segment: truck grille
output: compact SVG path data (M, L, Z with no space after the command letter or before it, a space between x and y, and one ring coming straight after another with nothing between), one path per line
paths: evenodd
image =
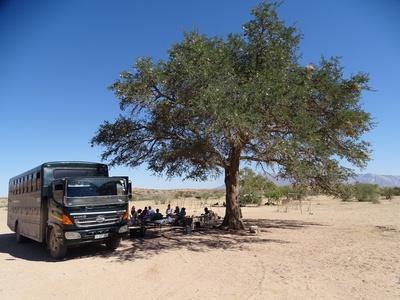
M75 213L71 213L71 217L72 217L75 224L78 228L85 228L96 227L100 225L112 225L117 224L121 222L124 215L115 211L108 211L106 212L97 212Z

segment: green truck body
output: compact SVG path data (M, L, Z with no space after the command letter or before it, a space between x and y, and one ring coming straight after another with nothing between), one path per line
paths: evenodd
M59 259L65 256L68 248L89 243L104 243L110 250L118 247L122 237L128 233L128 220L129 214L128 205L131 189L128 177L109 177L107 165L98 163L62 161L63 162L48 162L10 179L9 186L7 226L16 233L17 242L22 242L27 238L40 242L46 242L53 258Z

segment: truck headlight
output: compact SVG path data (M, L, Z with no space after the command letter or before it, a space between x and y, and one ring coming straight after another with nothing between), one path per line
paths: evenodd
M75 232L67 232L65 233L65 237L67 240L80 239L81 237L81 235L79 233Z
M120 227L118 231L118 233L123 233L128 231L128 225L123 225L125 226Z

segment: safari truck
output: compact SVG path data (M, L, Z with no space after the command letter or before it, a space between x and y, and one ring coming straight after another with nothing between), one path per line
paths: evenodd
M58 259L65 257L68 248L90 243L104 243L108 249L114 249L118 247L123 236L128 233L128 221L129 213L128 206L131 190L131 185L127 177L109 177L108 166L100 163L69 161L47 162L39 166L10 179L9 184L7 225L15 233L17 242L22 244L27 238L40 242L45 242L53 258Z

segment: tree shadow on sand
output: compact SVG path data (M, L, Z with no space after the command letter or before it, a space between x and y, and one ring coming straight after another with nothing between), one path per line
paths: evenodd
M318 223L312 222L308 222L296 220L291 220L271 219L245 219L243 220L246 225L247 226L251 226L256 225L265 230L272 229L301 229L306 227L315 226L322 226L324 225Z
M243 231L235 232L216 229L207 229L195 230L190 234L185 234L183 228L175 228L156 230L149 230L145 237L141 238L126 238L121 248L115 253L108 253L106 257L114 257L119 261L145 259L151 259L152 256L168 251L177 251L183 249L195 252L205 252L217 249L247 251L249 243L253 244L278 243L283 244L291 242L287 240L268 238L268 231L271 229L284 230L298 230L313 226L324 226L321 224L295 220L243 219L246 228L255 225L259 226L262 231L258 234L253 234L248 231Z
M115 251L108 250L104 245L98 244L90 245L68 249L66 258L61 260L56 260L52 258L44 243L38 243L33 241L29 241L23 244L17 244L14 234L4 234L0 235L0 253L7 253L12 257L6 260L21 259L32 261L57 262L95 257L110 258L118 262L146 259L150 259L154 256L167 251L178 251L182 249L195 252L205 252L217 249L226 250L226 249L244 251L248 251L248 244L280 243L281 244L290 243L290 241L282 239L274 239L268 237L268 231L272 230L295 230L302 229L313 226L324 226L321 224L292 220L251 219L243 219L246 228L255 225L259 226L262 231L258 234L253 234L248 231L226 231L214 228L207 229L203 228L199 228L192 231L191 234L185 234L184 228L180 227L149 228L143 238L139 234L135 237L126 236L123 240L120 247Z
M17 243L14 233L9 233L5 234L0 234L0 253L8 254L10 257L6 258L5 261L11 261L19 259L23 260L45 262L51 263L60 262L72 259L82 258L91 256L104 255L108 255L112 253L112 251L108 250L104 245L96 244L85 245L81 247L70 248L68 249L66 258L62 259L56 259L52 258L46 244L45 243L41 243L28 239L22 243Z

